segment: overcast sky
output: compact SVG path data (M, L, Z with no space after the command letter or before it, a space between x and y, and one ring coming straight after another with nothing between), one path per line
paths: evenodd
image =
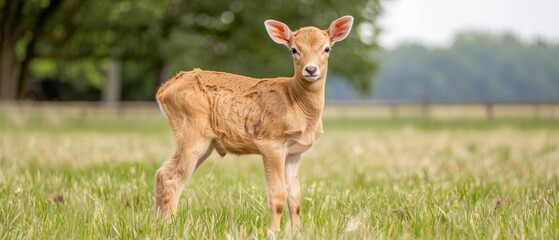
M385 32L379 38L381 45L390 48L402 42L421 42L431 46L445 46L450 44L455 34L461 30L468 29L478 29L496 32L512 32L526 40L532 40L539 37L555 42L559 42L559 0L382 0L385 8L384 16L379 21Z

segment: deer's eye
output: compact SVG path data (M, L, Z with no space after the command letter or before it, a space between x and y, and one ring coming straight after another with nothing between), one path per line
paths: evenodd
M295 48L291 48L291 53L294 54L298 54L297 50Z
M324 51L325 53L329 53L331 49L329 48L331 47L326 47Z

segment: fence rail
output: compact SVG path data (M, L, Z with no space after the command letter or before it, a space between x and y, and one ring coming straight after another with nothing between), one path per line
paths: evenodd
M483 118L487 119L500 118L546 118L559 119L559 102L457 102L428 102L406 101L329 101L326 105L332 109L342 109L346 107L367 109L367 111L377 111L384 112L384 115L391 118L408 117L443 118Z
M479 118L483 119L506 118L528 118L559 119L559 102L493 102L489 103L477 102L441 102L433 103L406 101L327 101L324 114L326 116L384 117L393 119L411 117L434 118ZM140 113L151 114L160 111L155 101L127 101L109 104L102 102L51 102L29 101L0 101L0 113L7 113L11 111L26 112L56 111L62 113L72 112L84 115L95 114L136 114Z

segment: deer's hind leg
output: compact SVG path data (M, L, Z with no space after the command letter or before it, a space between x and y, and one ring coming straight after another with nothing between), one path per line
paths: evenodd
M181 134L181 136L177 136L176 141L175 152L163 165L156 173L155 202L158 215L162 216L169 222L172 215L176 212L179 200L185 183L192 175L195 170L211 153L213 149L212 143L212 139L190 130L190 133Z

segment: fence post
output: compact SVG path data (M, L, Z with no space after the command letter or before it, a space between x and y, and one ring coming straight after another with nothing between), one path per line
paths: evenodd
M390 117L393 119L398 119L399 117L398 104L397 104L393 103L395 104L390 104L389 109L390 107Z
M486 116L487 120L492 120L494 116L494 107L492 103L487 103L485 104Z
M428 119L430 114L430 106L431 108L430 104L432 104L428 101L424 101L421 106L422 116L424 119Z

